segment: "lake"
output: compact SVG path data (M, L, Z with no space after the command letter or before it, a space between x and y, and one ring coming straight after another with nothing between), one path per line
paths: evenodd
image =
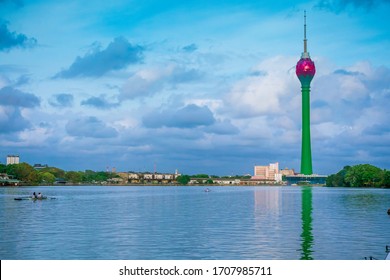
M227 259L250 260L297 260L301 259L334 260L360 260L371 256L378 259L385 258L385 246L390 244L390 216L386 213L390 206L390 189L362 189L311 187L209 187L210 192L204 192L205 187L122 186L52 186L39 187L0 188L0 259L44 259L57 260L83 259L94 260L103 259L116 260L183 259L188 260L209 259L223 260ZM57 199L37 201L25 200L17 201L13 198L31 195L34 192L41 192L45 195Z

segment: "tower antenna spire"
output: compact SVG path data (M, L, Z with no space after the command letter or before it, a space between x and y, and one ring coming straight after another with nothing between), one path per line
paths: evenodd
M304 52L302 54L302 58L310 58L310 56L307 50L307 45L306 28L306 10L304 10L304 41L303 39L304 43Z
M307 45L306 30L306 9L304 12L304 53L307 53Z

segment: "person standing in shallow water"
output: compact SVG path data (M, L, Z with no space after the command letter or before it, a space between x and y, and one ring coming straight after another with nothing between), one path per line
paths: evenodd
M34 192L33 191L32 198L34 199L38 198L37 197L36 193Z
M37 196L38 199L42 199L43 197L41 193L39 192Z

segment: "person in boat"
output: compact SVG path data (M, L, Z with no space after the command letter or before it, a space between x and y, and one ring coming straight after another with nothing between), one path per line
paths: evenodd
M37 196L37 199L42 199L43 197L41 193L39 192Z
M38 198L37 197L36 193L34 192L33 191L32 198L34 199Z

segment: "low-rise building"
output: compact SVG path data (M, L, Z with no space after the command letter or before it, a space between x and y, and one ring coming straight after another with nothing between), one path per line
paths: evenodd
M120 176L120 177L125 180L122 182L127 183L136 184L149 183L164 184L175 183L177 177L181 175L180 174L176 172L175 174L167 173L159 173L139 172L117 172L116 174Z
M241 179L233 178L191 178L188 184L191 185L206 185L211 184L224 186L231 185L240 185L241 183Z
M46 164L42 165L44 164L34 164L33 168L36 170L41 170L45 168L48 168L48 165Z
M310 174L312 175L297 174L296 175L286 176L285 177L287 184L292 185L325 185L327 176L326 175Z
M295 175L295 171L294 169L290 169L286 167L287 168L285 168L281 170L280 171L281 174L285 176L291 176Z
M18 186L20 182L19 180L15 179L14 179L5 173L0 173L0 186Z

